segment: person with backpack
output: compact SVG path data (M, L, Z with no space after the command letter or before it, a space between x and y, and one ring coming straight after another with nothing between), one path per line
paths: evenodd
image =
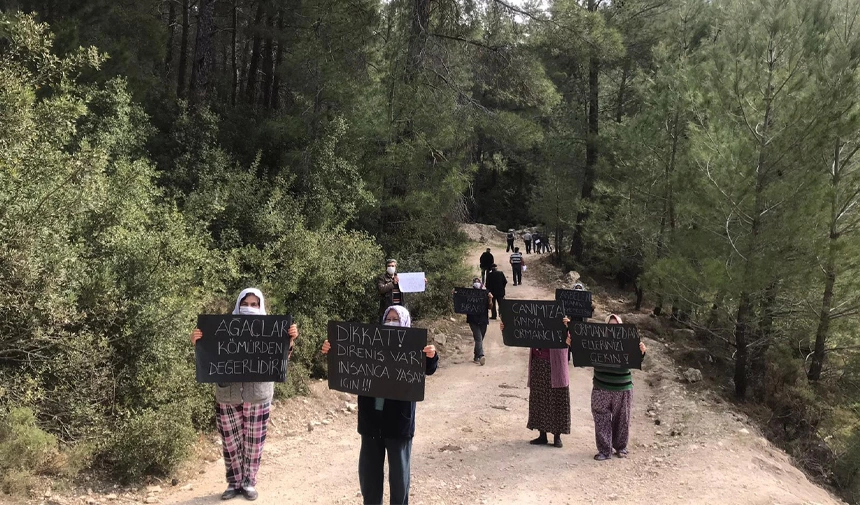
M519 251L519 247L514 248L514 253L510 255L509 261L512 267L513 277L513 285L516 286L522 284L522 269L525 265L522 254Z
M513 229L509 229L508 234L507 232L506 238L507 244L506 253L511 251L514 247L514 242L515 238Z

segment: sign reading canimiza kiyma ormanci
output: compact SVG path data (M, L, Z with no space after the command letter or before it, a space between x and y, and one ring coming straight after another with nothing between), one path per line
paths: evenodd
M427 344L427 330L423 329L380 325L330 321L328 325L328 340L331 346L328 355L328 381L330 389L366 396L405 401L420 401L424 399L426 367L424 348Z
M567 329L563 323L564 309L561 303L553 301L517 300L505 299L499 301L500 315L504 324L503 337L504 344L508 346L539 348L566 348Z
M488 310L488 291L483 289L463 288L455 288L453 296L454 312L458 314L475 315L486 315Z
M635 369L641 369L642 356L639 347L640 338L636 326L631 324L609 324L571 321L569 325L573 355L573 364L577 367L591 367Z
M292 324L292 316L199 315L197 326L203 334L202 338L195 343L196 381L204 383L247 382L284 382L286 378L290 342L289 329Z
M555 298L557 302L563 303L565 314L571 318L589 318L593 316L592 301L592 292L581 290L576 290L556 289Z

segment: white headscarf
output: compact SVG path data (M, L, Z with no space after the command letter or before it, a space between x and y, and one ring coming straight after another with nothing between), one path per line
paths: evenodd
M618 324L623 324L622 320L619 315L614 314L610 314L606 317L605 321L608 325L610 323L613 318L615 318L616 319Z
M240 315L240 303L246 296L250 294L254 295L259 298L260 302L260 315L266 315L265 299L262 293L259 289L253 288L245 288L239 295L236 301L234 309L232 313L234 315Z
M387 308L383 316L382 320L383 324L389 312L393 310L397 312L400 322L400 327L411 327L411 317L409 311L404 307L399 305L395 305Z

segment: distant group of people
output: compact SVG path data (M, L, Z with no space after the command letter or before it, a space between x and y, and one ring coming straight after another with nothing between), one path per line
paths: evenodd
M525 246L526 255L533 252L537 254L546 253L552 253L552 249L549 237L536 231L534 232L527 230L521 234L521 239ZM516 234L513 229L509 229L506 235L506 240L507 244L506 253L515 249Z
M384 461L388 457L390 496L390 504L408 504L410 484L412 439L415 433L416 404L413 402L358 396L358 430L361 440L358 464L360 489L365 505L381 505L384 491ZM215 386L215 421L221 438L228 486L221 496L222 501L242 496L249 500L257 500L256 478L260 465L274 389L273 382L250 383L221 383ZM529 411L527 427L540 433L530 444L549 444L548 434L553 433L553 447L562 447L561 435L570 433L571 424L568 359L569 349L531 349L529 353ZM617 457L627 457L631 403L632 377L629 370L594 368L591 403L598 452L593 459L601 461L609 459L614 452ZM497 319L498 302L505 298L506 278L494 262L488 248L481 258L481 277L473 277L471 288L488 290L487 314L468 315L467 320L475 341L473 361L480 366L486 363L483 345L490 319ZM386 271L375 280L380 300L379 323L389 326L411 327L411 315L403 305L404 299L399 287L396 259L386 261ZM232 313L239 315L266 315L265 298L260 290L248 287L239 294ZM439 357L434 345L426 345L423 350L426 357L425 373L430 376L437 370ZM514 274L514 285L521 284L521 270L525 265L518 248L514 247L510 260ZM289 327L290 353L299 334L296 324ZM605 321L610 324L621 324L621 318L613 313ZM204 335L196 328L191 335L193 345ZM325 340L320 351L326 355L332 346ZM645 345L640 343L640 350L645 356ZM572 339L568 333L567 343L569 348ZM564 317L565 326L571 321Z

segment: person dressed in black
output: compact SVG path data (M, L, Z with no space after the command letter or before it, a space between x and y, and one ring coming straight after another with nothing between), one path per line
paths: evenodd
M532 233L533 248L533 252L537 254L541 254L542 239L541 235L537 232Z
M509 261L512 267L513 281L514 286L520 285L522 282L522 268L525 264L523 259L523 255L519 251L518 247L514 249L514 253L510 255Z
M497 319L497 306L499 301L505 298L505 288L507 284L507 280L503 272L498 271L496 264L492 264L491 270L487 275L486 286L487 290L492 294L491 307L491 319Z
M388 259L386 262L386 272L376 278L376 285L380 299L379 311L377 321L381 320L383 315L388 307L395 306L400 306L404 304L403 294L399 288L399 280L396 271L398 262L394 259Z
M491 269L494 262L494 258L491 253L491 249L487 248L485 252L481 256L479 261L480 265L481 273L481 284L486 283L486 278L487 274Z
M510 229L507 234L506 237L507 244L506 253L511 251L514 247L514 243L515 237L513 229Z

